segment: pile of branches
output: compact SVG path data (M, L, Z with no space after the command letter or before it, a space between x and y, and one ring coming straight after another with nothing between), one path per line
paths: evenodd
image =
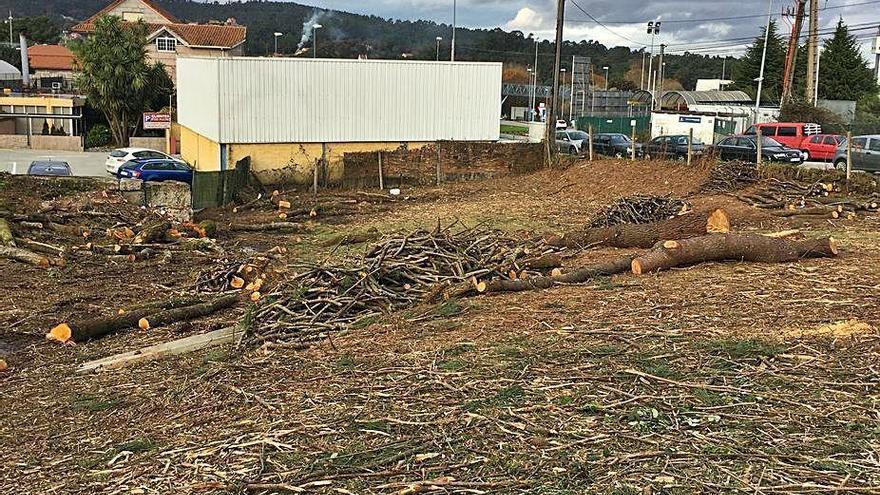
M880 203L880 198L876 195L870 197L856 198L841 196L837 194L841 188L839 183L818 181L812 182L802 182L770 178L764 187L749 194L740 195L740 199L755 207L767 210L773 215L785 217L796 216L819 216L833 218L854 218L858 212L876 212Z
M523 247L519 241L504 236L497 231L481 228L468 228L454 224L434 231L418 230L402 237L387 237L371 247L360 262L350 266L303 265L294 270L297 274L265 295L251 322L251 337L257 341L296 341L349 325L365 324L381 314L416 305L426 299L437 287L457 284L465 281L490 278L528 275L528 270L548 269L561 265L561 260L547 262L554 254Z
M589 228L607 227L624 224L643 224L650 223L671 218L690 210L690 204L683 200L669 196L634 195L620 199L604 209L587 224Z
M708 178L701 188L705 192L724 193L736 191L755 183L761 178L756 164L739 161L723 161L716 164L711 170Z

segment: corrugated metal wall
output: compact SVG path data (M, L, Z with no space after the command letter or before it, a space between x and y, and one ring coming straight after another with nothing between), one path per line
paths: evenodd
M219 98L219 58L190 58L179 60L177 67L177 97L178 123L201 135L214 141L219 142L220 103Z
M409 142L447 140L497 140L499 136L500 94L502 65L498 63L421 62L372 60L245 58L214 59L207 63L202 59L180 58L178 62L178 93L181 99L192 97L194 102L180 103L180 122L201 134L200 128L213 133L216 129L207 120L212 118L209 99L219 100L219 141L225 143L392 142ZM216 96L213 79L218 80Z

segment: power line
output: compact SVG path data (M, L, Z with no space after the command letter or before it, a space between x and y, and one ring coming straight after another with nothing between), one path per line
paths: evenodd
M594 17L584 9L574 0L569 0L575 7L597 24L602 27L610 33L620 38L636 44L640 46L647 46L646 44L636 41L630 38L618 33L610 28Z
M674 24L675 23L681 24L703 22L735 20L758 18L766 18L765 14L756 14L752 15L732 16L723 17L688 19L666 19L660 18L659 20L664 23ZM827 6L819 9L821 11L836 9L841 9L880 3L880 0L871 0L851 4ZM641 24L641 21L605 20L603 24L612 24L629 25ZM566 22L581 23L589 23L594 21L583 19L570 19ZM589 19L594 19L592 15Z
M672 53L691 52L695 52L700 50L733 46L749 45L757 38L753 37L743 37L726 39L685 42L666 45L669 47L683 47L667 51ZM857 24L847 28L850 33L858 31L876 30L876 23ZM836 32L836 27L826 28L819 31L820 35L830 35Z

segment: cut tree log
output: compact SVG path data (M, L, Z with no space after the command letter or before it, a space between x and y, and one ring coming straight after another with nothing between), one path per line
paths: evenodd
M86 373L104 370L112 370L135 364L159 359L168 356L185 354L207 348L234 342L237 336L241 334L241 331L236 331L235 327L228 327L219 330L172 341L88 362L77 368L77 373Z
M6 219L0 217L0 247L17 247L9 224Z
M779 217L810 216L824 216L831 217L832 213L837 211L836 208L826 207L811 207L809 208L785 209L781 210L769 211L771 215Z
M238 224L230 225L229 230L233 231L250 232L289 232L298 233L307 230L303 224L294 222L273 222L275 223L253 224Z
M578 248L602 245L621 248L632 248L636 247L647 248L654 246L657 242L668 239L681 239L704 236L708 233L726 233L730 231L730 223L728 214L722 209L694 211L665 220L646 224L622 224L608 227L594 228L589 228L548 240L549 245L559 247Z
M166 221L161 221L143 227L137 234L134 239L134 244L143 244L160 243L169 240L169 232L172 226L170 222Z
M330 238L321 243L322 246L327 247L346 245L358 244L373 241L378 239L381 237L381 233L375 228L371 228L366 231L355 233L350 233L337 235Z
M701 237L661 242L652 250L635 258L631 265L632 272L637 275L678 267L694 265L699 263L717 261L784 262L793 262L804 258L833 257L838 254L837 242L831 237L803 240L792 240L769 237L757 234L712 234Z
M51 266L65 266L64 259L53 259L29 250L21 248L4 246L0 246L0 258L5 258L29 264L43 268L48 268Z
M59 247L25 238L19 238L17 242L20 246L31 250L37 252L57 257L63 257L65 253L64 248Z
M524 267L534 270L546 270L561 267L563 259L562 255L558 253L548 253L539 257L527 260L522 263Z
M228 295L207 302L177 306L173 300L162 305L140 307L110 317L94 318L71 324L63 323L55 327L46 335L47 339L65 343L70 341L81 342L96 338L128 328L137 328L143 318L148 320L150 327L161 326L176 321L195 319L235 305L241 300L235 295ZM180 301L186 303L192 301Z

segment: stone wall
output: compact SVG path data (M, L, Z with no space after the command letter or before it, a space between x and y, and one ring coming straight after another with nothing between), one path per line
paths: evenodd
M543 146L539 143L442 142L413 149L403 146L391 152L381 152L382 168L385 188L406 185L427 185L436 183L438 162L441 182L475 180L504 175L529 172L540 168L543 163ZM345 153L343 161L344 166L342 187L379 187L379 152Z
M0 148L8 149L21 148L28 148L27 136L25 135L4 134L0 134Z
M132 137L128 140L131 147L144 148L160 151L166 151L166 137Z
M83 151L82 136L62 136L40 135L31 135L31 148L38 150L71 151Z

